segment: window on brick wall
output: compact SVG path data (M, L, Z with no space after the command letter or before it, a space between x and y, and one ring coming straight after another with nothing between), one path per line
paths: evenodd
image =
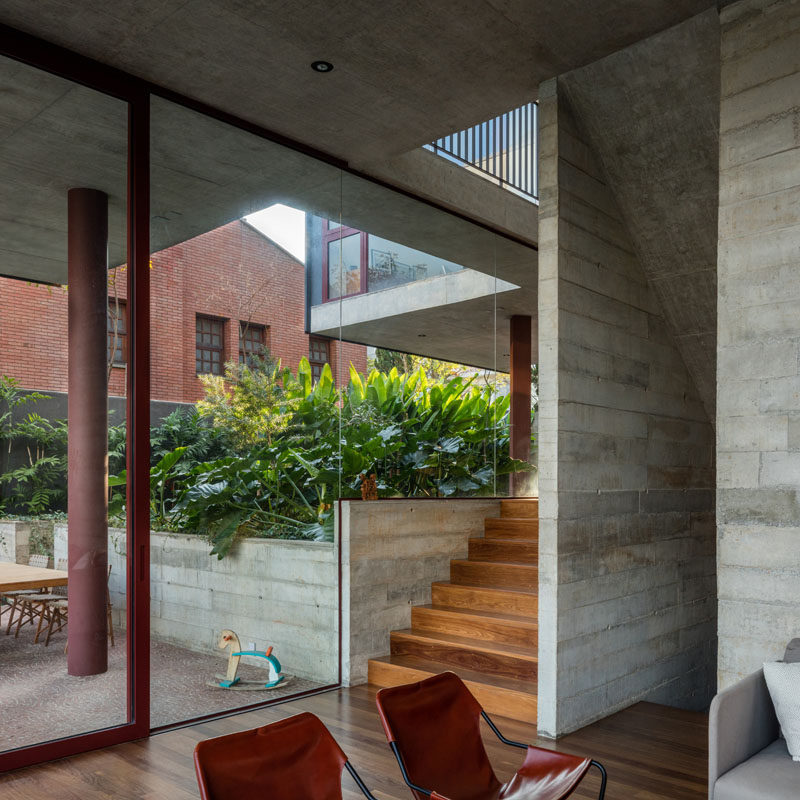
M253 366L257 357L263 356L266 346L266 327L264 326L242 321L239 324L239 363Z
M196 374L205 374L209 373L219 375L223 374L224 352L224 320L213 317L196 315Z
M309 341L309 362L311 367L313 380L316 381L320 378L323 366L327 363L330 363L330 351L329 340L315 337L311 337Z
M107 329L107 358L110 363L116 366L124 366L128 359L128 324L127 305L125 301L110 298L108 302Z

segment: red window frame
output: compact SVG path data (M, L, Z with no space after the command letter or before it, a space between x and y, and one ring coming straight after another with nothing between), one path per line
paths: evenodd
M322 302L328 302L367 293L368 289L367 281L368 275L367 265L368 253L368 239L366 233L354 228L343 225L330 229L328 220L323 220L322 243ZM352 235L360 235L360 287L358 291L334 297L329 295L328 255L329 243L346 238Z

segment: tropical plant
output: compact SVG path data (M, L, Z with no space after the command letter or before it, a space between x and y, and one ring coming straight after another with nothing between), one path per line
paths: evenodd
M448 497L457 494L493 494L508 473L531 468L508 457L508 397L494 394L491 387L475 387L476 378L455 377L442 382L430 381L422 367L407 375L394 368L387 374L374 370L365 378L352 368L347 388L337 391L328 365L314 383L309 363L303 358L295 375L273 362L264 382L248 374L249 366L226 371L233 384L224 396L214 389L213 403L200 406L219 426L230 420L235 428L241 452L198 465L174 482L179 488L171 513L185 528L207 534L213 545L213 552L222 558L240 535L273 535L306 538L332 537L332 504L338 497L358 497L364 476L375 474L379 495ZM241 409L248 409L252 418L243 423Z
M0 484L4 495L0 500L0 507L5 511L35 515L64 508L66 501L66 451L67 435L66 422L62 420L49 421L33 411L19 420L15 410L27 404L36 403L49 397L38 392L27 392L21 389L17 380L8 376L0 376L0 444L6 464L12 462L12 454L20 453L22 463L0 475Z
M251 364L228 363L225 367L225 375L206 374L199 377L206 395L196 406L200 416L209 419L215 427L227 431L237 449L242 450L265 439L269 445L290 424L294 409L292 398L282 389L285 375L280 362L266 354L262 356L251 356Z

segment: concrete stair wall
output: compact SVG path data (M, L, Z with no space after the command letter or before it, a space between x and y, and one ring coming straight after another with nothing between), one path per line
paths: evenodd
M509 499L501 502L501 517L485 519L485 536L470 538L468 558L451 560L449 581L432 583L432 603L412 608L411 629L390 632L390 656L369 660L369 682L381 687L413 682L447 670L458 673L488 712L536 724L538 613L538 499Z

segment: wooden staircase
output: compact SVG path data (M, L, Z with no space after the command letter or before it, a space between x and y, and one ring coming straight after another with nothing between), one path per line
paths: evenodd
M538 649L538 499L510 499L501 501L501 517L485 519L485 537L469 539L468 559L451 561L450 581L432 583L432 604L412 607L411 629L390 632L390 656L369 660L369 682L381 688L419 680L450 669L460 676L487 711L529 723L536 724Z

